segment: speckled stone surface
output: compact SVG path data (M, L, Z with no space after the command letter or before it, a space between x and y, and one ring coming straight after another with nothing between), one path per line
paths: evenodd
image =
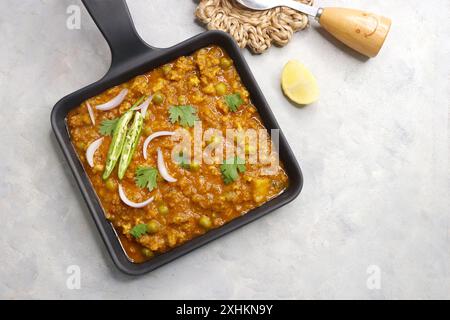
M293 42L283 49L273 48L260 57L243 51L303 169L305 181L303 192L297 200L278 211L145 276L134 278L122 274L113 266L53 135L49 121L51 108L62 97L99 79L108 69L110 58L108 47L87 13L82 9L81 30L66 29L67 6L82 4L76 0L1 0L0 5L0 116L2 124L0 128L0 298L149 298L360 298L365 299L450 298L449 159L450 45L448 41L450 4L448 0L422 1L321 1L322 4L356 7L391 16L395 24L380 57L367 61L343 47L314 27L295 35ZM195 1L130 0L129 5L138 30L145 40L154 46L167 47L205 30L194 21ZM290 59L299 59L316 75L321 89L321 101L304 109L293 106L282 95L279 84L280 68ZM67 267L77 264L81 271L81 289L70 290L67 286ZM380 271L379 289L367 284L374 269Z

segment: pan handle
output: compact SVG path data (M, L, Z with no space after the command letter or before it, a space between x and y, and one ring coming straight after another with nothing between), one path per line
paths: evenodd
M115 66L120 64L128 60L132 57L139 56L156 49L145 43L137 33L125 0L81 0L97 26L100 30L107 42L110 48L112 56L111 69Z

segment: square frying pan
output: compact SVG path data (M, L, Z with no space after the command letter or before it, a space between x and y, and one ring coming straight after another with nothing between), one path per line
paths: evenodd
M267 129L280 129L278 124L259 87L241 53L240 49L229 35L220 31L208 31L189 39L169 48L155 48L145 43L137 33L128 10L125 0L81 0L110 46L112 57L111 67L103 78L61 99L54 107L51 114L51 123L54 133L83 196L110 255L118 269L130 275L138 275L146 273L183 255L215 239L261 217L290 202L298 196L302 188L303 180L300 168L281 130L279 136L279 154L289 179L289 186L282 194L261 206L230 222L150 260L142 263L134 263L129 260L123 249L113 226L106 218L99 200L95 192L70 140L66 119L68 112L90 98L97 95L110 88L125 82L137 76L182 56L190 55L197 50L210 45L217 45L224 49L232 59L244 85L249 91L251 100L258 110L262 120Z

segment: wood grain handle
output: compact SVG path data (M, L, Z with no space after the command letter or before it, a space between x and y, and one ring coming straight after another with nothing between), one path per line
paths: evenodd
M343 8L335 8L324 8L320 16L319 21L323 28L343 43L364 55L368 57L375 57L379 52L389 32L392 21L388 18L370 13L358 10Z

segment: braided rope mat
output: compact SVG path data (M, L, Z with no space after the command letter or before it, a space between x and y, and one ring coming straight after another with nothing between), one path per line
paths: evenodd
M255 53L262 53L268 49L272 44L279 46L284 46L289 42L293 35L293 33L306 28L308 24L308 17L304 14L286 7L280 7L265 11L253 11L244 8L234 0L200 0L195 13L198 19L207 26L208 30L221 30L229 33L237 42L241 48L248 47ZM313 0L296 0L307 4L312 5Z

